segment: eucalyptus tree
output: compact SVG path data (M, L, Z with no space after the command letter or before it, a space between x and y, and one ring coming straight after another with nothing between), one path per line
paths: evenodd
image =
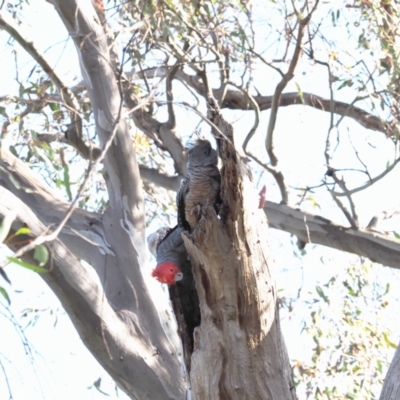
M1 265L2 278L7 279L5 264L11 261L47 270L41 275L60 300L86 346L117 383L131 398L172 399L190 398L295 399L293 377L280 327L272 254L268 247L267 218L271 227L295 234L301 248L311 242L350 252L398 269L400 244L395 234L378 233L379 223L398 214L398 207L371 215L364 227L359 219L355 197L395 171L398 160L397 91L397 33L399 6L394 2L357 2L340 6L335 2L304 1L300 2L196 1L103 1L49 0L78 53L81 79L72 86L21 26L26 4L3 1L0 11L0 27L34 59L38 73L18 81L19 93L1 96L2 134L0 154L0 212L4 242L16 255ZM200 302L201 324L195 329L189 362L184 363L177 333L172 320L162 323L144 275L147 258L145 243L146 226L162 204L169 211L175 207L164 190L176 191L186 172L185 142L197 128L215 140L221 160L221 213L205 208L198 228L182 235L192 266ZM281 148L276 147L279 118L287 107L310 107L329 117L323 137L324 146L317 149L305 142L297 153L321 152L316 175L291 178L297 167L282 162ZM388 139L385 165L375 173L377 157L365 160L362 149L342 137L349 121L364 128L365 138L373 133ZM346 219L336 222L307 210L316 195L322 211L334 204ZM267 194L278 201L261 201L254 186L269 173ZM344 145L352 150L352 160L338 161L334 156ZM245 116L247 132L236 129L231 112ZM70 171L85 168L80 184L74 186ZM326 98L319 93L319 78L325 84ZM394 364L389 371L394 377L398 371ZM340 101L340 92L352 100Z

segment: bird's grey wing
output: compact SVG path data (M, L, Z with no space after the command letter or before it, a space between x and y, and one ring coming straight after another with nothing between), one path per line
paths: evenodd
M176 199L177 209L177 219L178 225L179 227L184 229L185 230L190 230L190 226L186 218L185 211L185 198L189 191L189 178L187 177L182 179L179 190L178 191Z

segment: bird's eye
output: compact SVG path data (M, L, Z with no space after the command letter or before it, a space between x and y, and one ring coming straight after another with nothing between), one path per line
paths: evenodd
M170 272L174 272L173 269L170 269Z

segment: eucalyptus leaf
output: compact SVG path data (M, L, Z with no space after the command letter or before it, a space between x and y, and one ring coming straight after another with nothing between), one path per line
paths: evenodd
M13 263L32 271L39 273L44 273L48 272L48 270L42 267L31 264L17 259L18 258L11 257L7 257L8 260Z
M41 267L47 263L49 257L49 253L47 247L43 245L38 245L35 247L34 254L34 258L39 262L39 266Z

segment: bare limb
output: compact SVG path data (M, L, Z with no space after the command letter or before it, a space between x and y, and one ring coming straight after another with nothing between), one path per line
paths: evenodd
M236 85L233 83L229 82L231 85L235 87L243 93L246 97L253 108L255 114L255 118L254 123L248 134L247 134L245 139L243 143L243 150L246 154L246 149L249 142L253 136L256 131L259 124L260 118L260 111L258 105L251 94L246 90L241 87Z
M163 187L169 190L177 191L183 176L179 175L171 176L164 174L160 172L154 168L150 168L144 165L139 165L139 168L142 179L144 179L159 186Z
M329 171L332 171L331 176L336 184L340 186L344 192L347 192L347 188L345 183L343 179L338 177L335 170L331 165L331 144L330 142L331 138L331 134L335 128L334 121L333 103L334 95L333 87L332 85L333 81L333 77L331 71L330 64L326 62L317 61L326 67L328 71L328 78L331 102L330 103L330 124L327 135L325 143L325 149L324 154L327 166ZM329 187L328 189L333 199L338 206L342 211L353 229L358 229L359 225L358 218L353 200L350 194L346 195L350 205L352 213L350 213L345 206L337 197L333 191Z
M385 378L379 400L389 400L398 398L400 395L400 345L397 348L390 366Z
M358 229L358 222L356 218L353 217L358 215L355 214L355 209L354 204L351 198L348 196L352 211L352 215L346 207L332 192L333 191L329 191L332 196L333 199L338 206L342 211L353 229Z
M387 136L391 136L396 134L397 130L395 122L387 122L376 116L352 104L324 98L314 94L303 91L301 95L297 92L281 93L279 107L286 107L294 105L304 105L326 112L331 112L331 106L335 114L352 119L364 127L371 130L383 133ZM249 110L251 107L246 96L242 92L234 90L227 89L223 103L221 107L236 110ZM193 89L199 94L204 96L204 89L200 80L197 75L189 75L181 70L176 74L175 78ZM146 76L148 79L165 76L168 72L167 67L158 67L145 70L141 73L135 73L131 79L142 79ZM254 100L258 105L260 111L271 109L274 96L270 96L254 95ZM219 89L213 89L212 92L215 98L219 98Z
M316 1L314 8L307 16L299 21L299 27L296 42L294 53L287 72L285 74L277 86L272 100L271 111L267 132L266 141L265 143L266 149L270 157L271 163L274 167L276 165L277 161L276 157L273 151L273 134L275 127L278 109L282 92L288 83L294 76L294 72L302 52L302 42L304 34L304 31L311 18L313 12L318 4L318 1ZM300 15L298 15L299 19Z
M321 216L293 208L287 205L274 203L267 201L264 207L270 227L288 232L297 237L304 243L309 243L310 239L313 244L318 244L343 251L366 257L373 261L393 268L400 269L400 260L398 256L400 249L400 240L395 239L370 230L356 229L337 224L332 221Z
M316 0L314 7L306 17L301 19L301 15L297 13L299 25L295 48L288 70L276 87L272 102L270 115L265 142L265 146L272 166L274 168L271 172L275 179L280 189L283 203L288 203L288 195L284 181L284 177L281 171L277 169L278 161L274 151L273 141L273 137L281 95L288 82L293 78L295 69L302 52L302 42L305 29L310 20L313 13L320 1Z
M164 151L168 151L174 162L175 168L178 172L182 173L185 169L185 164L184 147L179 138L168 129L166 125L158 121L147 111L143 107L138 110L137 106L140 102L134 92L134 89L127 79L123 79L122 85L124 96L124 100L133 119L137 127L147 136L153 140L156 145ZM168 78L169 70L165 75L160 78ZM172 116L169 112L169 118Z
M141 178L170 190L176 191L179 187L180 181L183 176L179 175L172 176L162 173L157 169L148 167L144 165L139 165L139 169ZM37 133L38 140L45 142L49 144L53 142L63 141L63 137L58 133ZM25 185L29 184L29 193L38 193L41 191L30 186L33 181L37 181L37 179L31 176L25 180ZM54 215L60 215L65 214L65 208L69 205L65 202L65 206L62 211L60 210L55 211ZM45 202L44 198L39 201L44 207L42 208L49 211L49 204L44 206ZM4 149L0 150L1 159L4 160L5 156ZM10 157L14 157L13 166L17 161L21 162L10 153L8 153ZM57 198L57 196L54 192L51 197ZM50 212L48 212L42 216L44 217ZM48 224L51 222L49 221L43 223ZM7 189L13 191L8 186ZM14 169L12 173L16 173ZM79 217L80 220L82 217Z
M269 224L271 228L282 230L287 232L299 238L302 242L323 245L328 247L366 257L373 261L393 268L400 269L400 260L398 256L400 249L400 241L379 233L370 231L377 225L368 226L368 230L359 229L355 230L349 227L338 224L321 216L285 205L266 201L265 203L264 210L267 215ZM398 207L383 213L389 218L400 213L400 208ZM166 182L165 187L160 179L159 184L167 189L177 190L178 186L175 189L170 186L170 181ZM380 215L373 218L377 218L377 222L381 219Z
M168 120L159 127L159 136L163 144L169 152L174 162L176 172L182 175L186 175L186 160L184 151L184 147L182 142L176 133L176 121L173 103L174 101L172 89L172 81L176 73L180 67L180 63L176 63L166 76L166 92L168 116Z
M272 174L277 174L278 172L277 168L271 166L263 162L254 154L247 150L247 146L249 142L253 136L259 124L260 117L260 113L258 105L248 91L230 82L230 84L238 89L247 97L249 102L253 107L255 114L255 120L253 125L246 137L244 141L242 146L244 153L250 157L254 160L261 166ZM287 192L285 185L283 180L278 179L278 184L281 192Z
M9 17L9 16L3 8L0 12L0 28L8 32L32 57L42 68L59 89L64 100L71 111L78 112L79 108L77 100L74 94L55 72L53 68L51 67L44 54L40 52L40 51L30 39L21 32L21 27L17 25L13 19Z

